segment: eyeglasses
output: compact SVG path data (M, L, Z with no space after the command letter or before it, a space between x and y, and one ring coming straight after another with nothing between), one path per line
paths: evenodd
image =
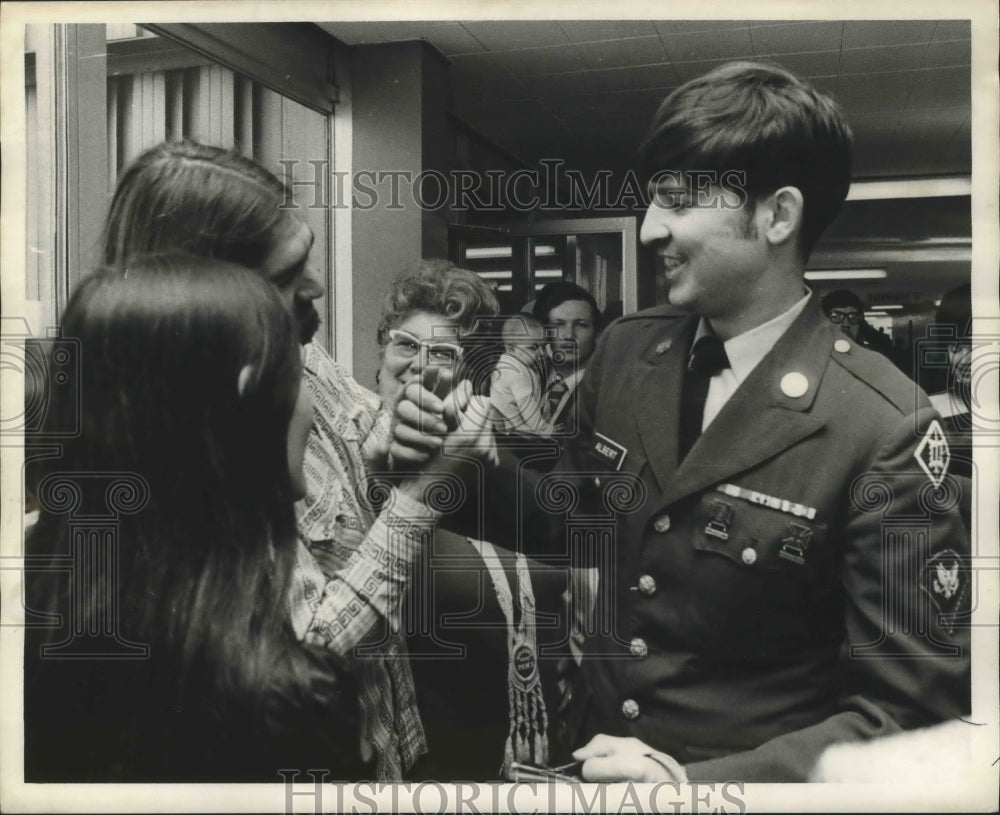
M388 333L390 340L390 346L397 355L404 358L415 358L422 348L426 348L429 360L434 364L443 365L451 365L456 363L462 355L463 351L462 347L455 343L442 342L430 340L422 340L401 329L390 329Z
M852 325L859 325L863 315L859 312L854 311L848 312L836 310L832 310L828 315L831 322L839 324L845 321Z

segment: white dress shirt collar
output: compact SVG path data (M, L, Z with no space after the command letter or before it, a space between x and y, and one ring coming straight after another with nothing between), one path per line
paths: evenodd
M741 384L773 347L804 309L812 292L806 286L804 296L789 309L764 323L724 342L724 346L732 372ZM699 322L694 341L705 335L713 333L706 319L702 318Z

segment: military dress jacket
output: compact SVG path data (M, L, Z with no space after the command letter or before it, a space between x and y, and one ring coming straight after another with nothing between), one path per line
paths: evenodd
M681 463L678 459L678 416L682 380L698 320L661 307L619 319L602 337L578 391L580 433L537 491L568 540L589 528L591 558L601 568L601 588L573 699L574 745L580 746L596 733L636 737L683 762L691 780L805 781L821 751L831 743L867 739L961 715L968 710L970 689L967 614L970 588L967 535L959 515L958 482L947 473L947 449L937 415L922 391L880 355L857 346L824 318L814 297L717 415ZM574 484L575 504L559 492L558 480ZM603 539L606 553L593 554Z

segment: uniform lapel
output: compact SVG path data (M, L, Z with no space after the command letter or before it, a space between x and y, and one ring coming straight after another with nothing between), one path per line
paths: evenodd
M646 459L662 490L666 491L673 480L677 466L680 398L688 352L698 323L697 317L687 317L671 325L668 332L657 337L657 341L647 348L643 361L645 368L635 394L629 396L633 403L633 411L643 446Z
M671 503L755 466L815 432L824 424L824 419L809 413L830 355L830 332L822 333L826 323L814 294L803 312L740 387L697 441L668 484L665 497ZM804 382L808 385L805 392L797 396L795 386ZM677 423L675 418L671 427L676 440Z

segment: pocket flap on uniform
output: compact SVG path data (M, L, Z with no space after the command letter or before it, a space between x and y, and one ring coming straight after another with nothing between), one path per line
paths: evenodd
M720 555L753 570L779 571L804 580L814 575L825 552L826 525L806 517L795 515L718 492L702 495L698 509L699 519L692 542L696 549Z

